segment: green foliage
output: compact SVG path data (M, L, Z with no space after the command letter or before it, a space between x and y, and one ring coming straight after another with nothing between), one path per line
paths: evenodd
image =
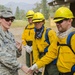
M41 2L42 8L42 12L44 15L46 20L47 19L49 18L49 8L47 2L47 0L43 0Z
M25 15L25 11L24 10L20 10L20 19L26 19Z
M25 11L24 10L20 10L18 6L16 9L15 16L17 20L20 20L25 19Z
M16 20L12 23L11 27L25 27L28 23L28 21L24 20ZM48 27L50 26L49 21L50 20L46 20L45 22L45 26Z
M16 9L16 11L15 15L16 19L20 19L20 11L18 6Z
M34 13L35 12L40 12L40 8L41 10L40 6L41 7L39 3L35 3L35 6L37 7L33 8Z
M50 14L49 15L50 10L48 4L47 5L47 0L42 0L41 3L36 3L35 6L36 6L33 10L36 12L42 12L45 17L46 21L48 19Z

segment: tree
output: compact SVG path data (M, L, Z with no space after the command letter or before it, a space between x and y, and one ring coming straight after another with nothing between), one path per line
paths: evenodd
M20 11L18 6L16 9L15 15L16 19L20 19Z
M41 3L42 10L41 8L43 15L44 13L45 19L47 19L49 18L49 7L47 3L47 0L42 0Z
M41 8L41 5L39 3L35 3L35 7L36 6L33 10L35 12L40 12Z
M26 18L25 15L25 11L24 10L20 10L20 16L19 14L20 18L21 19L25 19Z

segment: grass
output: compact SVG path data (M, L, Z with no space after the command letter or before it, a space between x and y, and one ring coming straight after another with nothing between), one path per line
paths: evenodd
M13 28L18 27L25 27L28 23L28 21L24 20L15 20L12 24L11 28L12 27L15 27ZM51 19L45 21L45 26L48 27L56 27L54 21Z
M24 27L29 23L27 21L21 20L15 20L12 24L11 28L12 27Z

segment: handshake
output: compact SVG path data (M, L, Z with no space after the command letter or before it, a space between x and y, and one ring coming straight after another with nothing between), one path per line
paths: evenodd
M24 64L21 68L21 70L27 74L28 75L33 75L33 72L38 70L38 68L36 64L35 64L29 68L25 65Z

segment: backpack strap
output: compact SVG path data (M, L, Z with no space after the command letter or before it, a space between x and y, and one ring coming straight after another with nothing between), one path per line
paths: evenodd
M49 37L48 38L48 33L51 29L52 28L47 28L46 31L45 36L45 40L49 45L44 49L44 53L48 52L48 48L50 44Z
M49 44L50 44L49 37L48 38L48 33L51 29L52 28L47 28L46 30L45 37L45 41Z
M71 46L71 38L75 33L75 31L74 31L70 33L67 38L67 44L70 48L74 54L75 54L75 53Z
M70 33L67 38L66 44L60 44L58 41L57 45L60 46L58 45L63 46L68 46L74 54L75 54L75 53L71 46L71 39L72 37L75 33L75 31L74 31Z
M34 27L32 28L27 28L28 26L28 24L25 28L25 29L30 29L28 30L33 29L34 29Z
M27 29L28 25L26 25L25 29Z
M49 45L44 49L44 53L48 52L48 48L50 44L49 37L48 38L48 33L51 29L52 28L47 28L46 31L45 36L45 40ZM57 61L57 58L56 58L52 61L53 62L51 63L55 65Z

